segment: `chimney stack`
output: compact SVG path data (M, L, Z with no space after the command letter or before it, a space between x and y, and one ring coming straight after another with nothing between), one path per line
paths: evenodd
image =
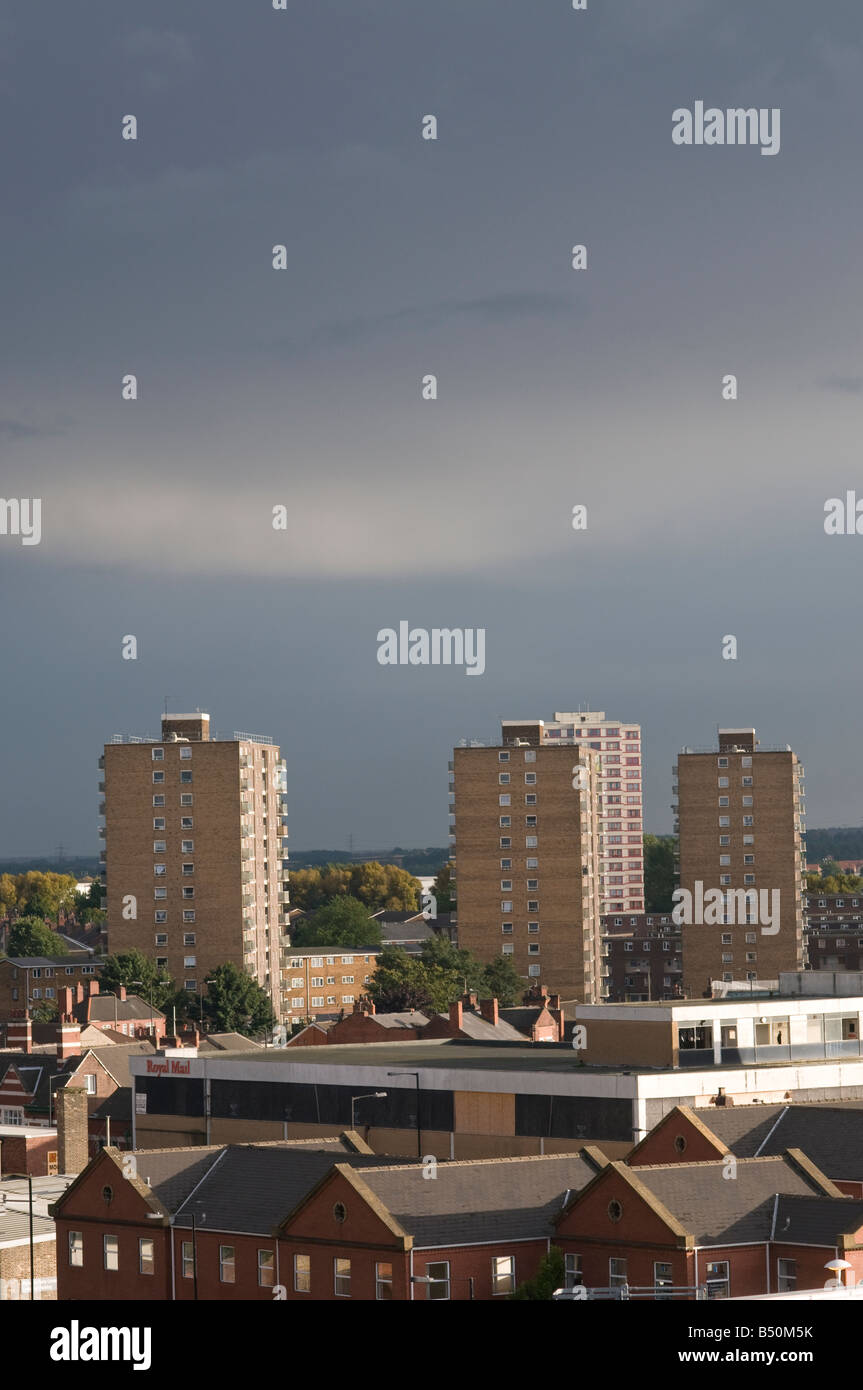
M450 1024L454 1030L461 1031L463 1019L463 1005L461 1000L450 1004L449 1009L449 1020Z
M61 1021L58 1025L57 1034L57 1060L65 1060L80 1053L81 1049L80 1036L81 1032L80 1025L76 1022L65 1022Z
M480 1009L481 1017L496 1027L499 1020L499 1007L497 998L480 1001Z
M96 979L91 979L88 983L88 992L91 997L99 994L99 981Z
M33 1045L32 1036L32 1025L29 1017L10 1019L6 1029L6 1046L11 1050L20 1050L31 1054Z
M82 1003L84 998L84 990L82 982L79 980L76 985L76 1003Z
M71 987L67 986L58 991L58 1018L60 1022L70 1022L74 1021L73 1009L74 1005L74 992Z
M120 1002L125 1002L127 997L126 987L123 985L119 985L116 990L117 997ZM98 982L97 984L96 992L98 992Z
M66 1086L57 1089L55 1095L59 1169L61 1174L75 1174L81 1171L89 1162L87 1093L83 1088Z
M463 994L461 1002L464 1008L473 1009L477 1009L477 995L475 991L470 991Z

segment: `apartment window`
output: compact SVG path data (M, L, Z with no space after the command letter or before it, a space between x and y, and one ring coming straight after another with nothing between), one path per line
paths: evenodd
M119 1243L117 1235L103 1235L103 1264L106 1271L117 1272L119 1265Z
M729 762L727 757L720 757L718 760L718 767L723 768L728 768Z
M513 1256L492 1257L492 1295L508 1294L514 1291L515 1285L515 1261Z
M538 955L540 952L540 947L538 943L529 943L528 948L528 953L532 955Z
M166 875L166 865L163 863L156 863L154 866L154 876L161 877Z
M153 771L152 777L153 783L157 784L164 783L165 779L165 775L164 771Z
M193 923L196 919L196 909L183 909L183 923Z
M756 876L752 873L744 873L744 884L754 884L756 880Z
M529 835L525 837L525 848L536 848L538 845L538 837Z
M192 1241L183 1241L181 1249L182 1257L182 1277L190 1279L194 1277L194 1249Z
M526 869L538 869L538 859L533 857L527 857L525 863Z
M193 826L194 818L190 816L181 816L181 830L192 830Z
M499 784L504 785L509 785L511 780L509 772L499 774Z
M162 840L154 840L153 845L153 852L157 854L161 854L166 852L166 841Z
M502 816L499 820L500 828L507 828L511 826L511 816Z
M194 863L183 863L182 868L182 872L184 876L189 876L193 875L194 871Z
M724 808L729 806L729 798L726 796L720 796L718 799L718 803L720 807Z
M501 891L512 891L512 880L508 879L502 879L500 882Z
M743 825L749 827L754 825L754 817L750 815L744 815L742 818Z
M502 947L502 955L514 955L514 945L511 943L504 943Z
M729 785L729 778L726 776L718 778L718 786L721 788L727 788Z
M354 959L353 955L342 955L342 965L345 966L354 964Z
M565 1252L565 1272L564 1287L569 1288L580 1286L583 1282L580 1254Z
M324 977L312 977L310 981L311 987L316 988L324 988Z
M293 977L291 981L291 986L293 989L302 988L304 983L303 977Z
M742 776L742 785L745 787L749 787L753 786L753 776Z
M744 939L746 944L756 944L757 940L757 933L746 933Z
M164 794L158 794L153 796L153 807L165 807L165 798Z
M235 1284L236 1273L235 1258L235 1247L228 1245L220 1245L219 1250L220 1282Z
M536 827L537 823L537 817L534 815L527 815L525 818L525 822L526 826L531 828Z
M778 1293L795 1291L797 1285L797 1264L796 1260L785 1258L779 1258L777 1267L778 1279Z
M526 750L524 753L524 762L536 762L536 750Z
M742 796L742 805L745 807L749 807L753 806L753 796Z
M310 957L310 966L314 968L316 967L319 968L323 966L324 961L322 956L317 957ZM320 984L324 983L321 979Z
M79 1231L69 1231L68 1236L68 1261L70 1266L80 1267L83 1266L83 1233Z
M189 760L192 756L192 752L191 748L184 746L180 748L180 760Z
M729 827L730 825L730 817L726 816L719 816L718 821L720 828Z
M182 895L183 899L192 899L195 895L195 890L194 886L184 886L182 889Z
M194 841L190 840L183 840L181 843L181 852L185 854L194 852Z
M426 1263L425 1272L425 1277L432 1281L427 1286L427 1299L432 1300L450 1300L450 1267L448 1261Z
M513 925L510 921L505 923L502 923L501 928L502 933L507 934L511 934L513 931Z
M354 1001L355 996L352 994L343 994L342 999L343 1004L351 1003L351 1005Z
M541 967L538 965L529 965L528 970L528 977L539 977L541 973Z
M153 830L164 830L166 827L166 821L164 817L153 818Z
M197 992L197 982L196 978L189 978L184 980L184 988L191 993Z
M392 1264L387 1262L377 1262L375 1268L375 1278L376 1300L383 1301L391 1301L393 1296L393 1279Z
M188 784L192 783L193 779L192 771L188 770L181 770L180 775L180 782L184 784Z
M509 913L512 909L512 900L505 900L500 903L501 913Z
M36 988L32 990L32 998L37 999L41 999L42 995L41 988Z
M139 1254L139 1273L146 1275L153 1275L155 1271L155 1267L154 1242L153 1238L139 1238L138 1244Z
M334 1268L334 1291L337 1296L350 1297L351 1289L351 1260L341 1257L335 1257L333 1262Z
M181 793L180 802L181 807L193 807L193 794L189 793Z
M729 846L730 844L730 835L720 835L719 840L720 847Z
M741 767L752 767L752 756L743 756L741 759Z
M499 796L499 806L511 806L511 796L508 794L503 794Z
M167 968L168 962L168 957L157 957L156 960L157 967L162 968Z
M747 854L744 854L744 864L754 864L755 856L751 853Z
M184 959L184 968L192 968L196 967L196 956L185 956Z
M720 874L719 878L720 884L724 886L731 884L731 876L727 874Z
M343 975L341 978L341 985L354 983L354 975Z
M507 837L500 837L500 848L505 849L511 848L511 838Z
M632 952L634 948L632 942L624 942L624 952Z
M723 933L721 937L721 945L731 945L733 941L732 934L730 933Z
M511 858L502 858L500 861L500 865L501 869L507 870L512 868L512 862Z
M310 1256L303 1254L295 1254L293 1258L294 1280L294 1289L298 1292L310 1292L311 1286L311 1279Z
M534 793L529 793L525 795L525 804L529 806L535 806L537 803L537 795Z
M757 956L756 952L752 951L750 952L746 952L745 958L747 963L753 964L757 961Z
M525 773L524 776L525 784L530 785L535 785L537 780L536 773Z
M275 1282L275 1263L273 1250L258 1249L257 1256L258 1285L262 1287L273 1287Z
M609 1286L613 1288L627 1284L627 1258L613 1257L609 1261Z
M731 861L730 855L720 855L719 860L720 866L726 866L730 865Z
M538 879L527 879L527 890L538 890Z
M153 761L164 761L164 747L154 747L151 751L151 756Z
M323 996L311 997L311 1007L324 1007L325 1000Z
M168 939L166 934L156 934L155 939L155 945L158 947L162 947L167 946Z

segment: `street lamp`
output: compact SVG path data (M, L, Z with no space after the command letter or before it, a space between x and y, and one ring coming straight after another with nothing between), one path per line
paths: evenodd
M29 1249L30 1271L30 1297L31 1301L35 1300L34 1241L34 1234L33 1219L34 1215L33 1204L33 1193L32 1176L28 1174L10 1173L4 1175L4 1179L26 1180L28 1184L29 1202Z
M420 1123L420 1073L415 1071L393 1071L387 1073L388 1076L407 1075L412 1075L415 1079L416 1091L416 1122L417 1144L417 1156L418 1160L422 1160L421 1132Z
M381 1098L386 1097L388 1093L385 1090L372 1093L366 1093L356 1096L352 1096L351 1101L351 1129L355 1128L355 1106L357 1102L365 1098Z

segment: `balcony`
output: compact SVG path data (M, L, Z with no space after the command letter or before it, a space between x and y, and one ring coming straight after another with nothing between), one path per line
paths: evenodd
M102 816L106 815L106 803L104 800L99 802L98 811L98 815Z
M106 790L105 781L103 780L98 782L97 788L99 792L104 794Z
M104 770L105 764L105 758L103 753L98 759L98 768Z
M97 832L98 836L103 839L106 838L106 828L103 826L99 826Z

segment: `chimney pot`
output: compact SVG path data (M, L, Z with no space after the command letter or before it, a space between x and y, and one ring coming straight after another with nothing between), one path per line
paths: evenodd
M460 1000L450 1004L449 1009L449 1020L452 1027L456 1030L461 1030L463 1019L463 1008L462 1001Z

